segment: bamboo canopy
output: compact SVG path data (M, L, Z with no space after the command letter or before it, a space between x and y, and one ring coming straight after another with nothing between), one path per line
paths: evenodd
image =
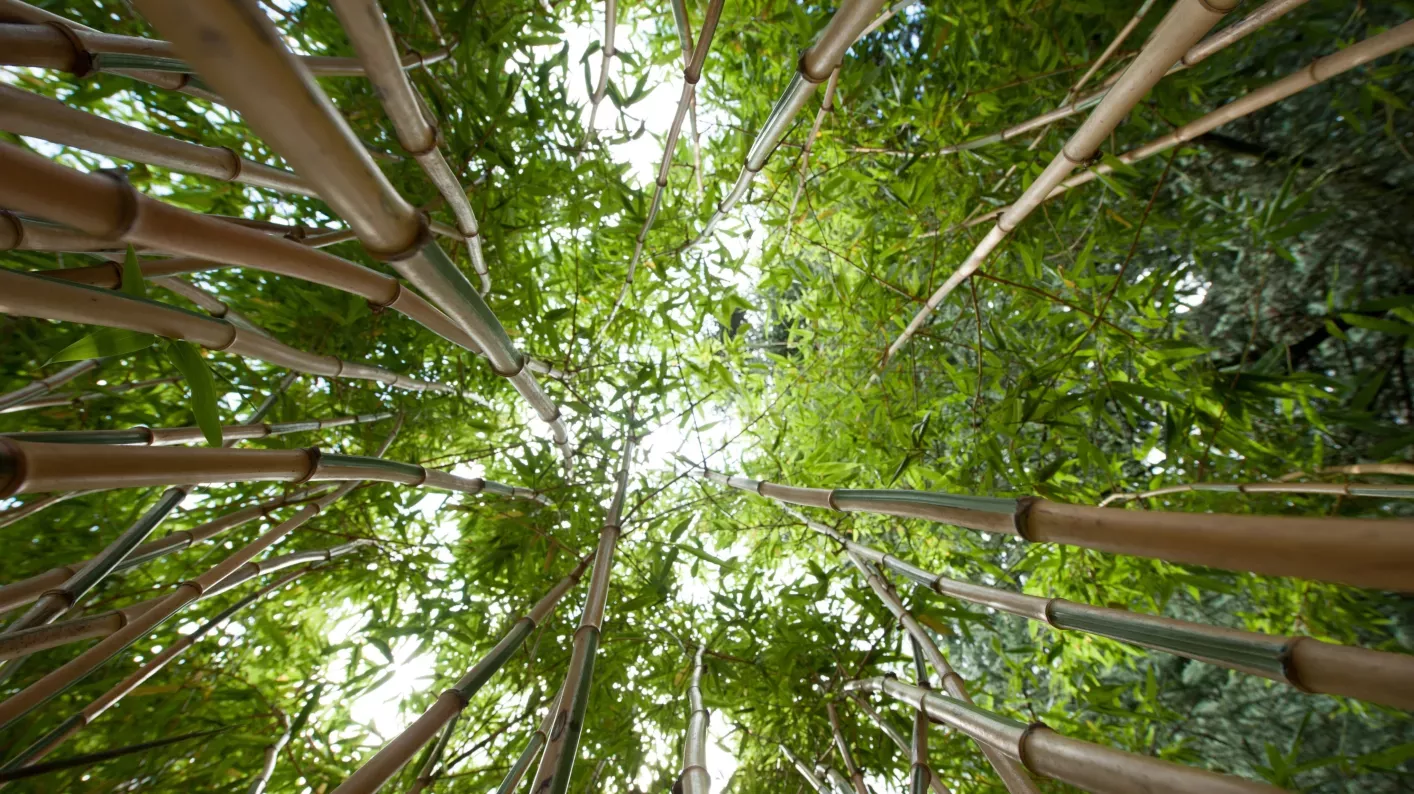
M849 554L882 566L941 595L1039 622L1058 630L1074 630L1231 669L1287 684L1301 691L1353 697L1391 707L1414 710L1414 655L1385 652L1324 642L1305 636L1275 636L1078 603L1062 598L1038 597L950 579L924 570L884 552L850 540L830 527L804 518L808 527L843 545Z
M678 779L682 794L711 794L711 780L706 765L706 753L707 731L709 716L703 702L701 690L701 677L703 669L703 655L705 646L699 644L695 651L693 659L693 670L688 689L688 699L690 714L683 748L683 767Z
M561 580L524 615L515 621L497 645L455 684L443 693L423 715L402 733L386 745L335 790L333 794L367 794L378 791L384 784L415 756L417 752L465 708L475 694L511 657L535 628L551 615L563 596L578 583L594 558L593 554L583 558L572 572Z
M1209 794L1251 794L1282 791L1270 785L1206 771L1066 737L1039 723L1028 725L920 687L881 677L847 683L846 690L879 692L925 711L932 720L944 723L1024 764L1030 772L1071 784L1097 794L1130 794L1140 791L1150 794L1188 794L1199 791Z
M957 269L932 295L886 352L881 362L884 367L924 324L936 308L954 289L977 270L1000 244L1076 166L1086 163L1130 111L1199 38L1237 4L1237 0L1178 0L1159 24L1149 41L1079 129L1072 135L1042 174L1038 176Z
M171 36L176 46L242 115L243 119L292 165L348 223L370 253L385 260L443 311L486 355L494 372L507 379L548 426L568 468L572 460L572 445L558 408L546 395L497 318L463 274L427 234L426 220L397 192L357 141L352 131L295 56L288 51L269 19L250 12L243 2L209 3L194 7L178 0L139 0L135 4L156 27Z
M158 428L140 426L121 430L47 431L0 433L0 438L34 442L134 446L166 446L204 442L204 437L200 427ZM376 422L396 416L392 411L372 414L342 417L333 419L278 423L254 423L226 426L222 428L222 437L233 441L258 439L299 432L309 432L344 426Z
M632 409L623 431L623 444L619 468L614 477L616 486L602 526L583 611L573 639L573 647L551 731L554 741L546 746L531 786L531 794L565 794L570 781L586 714L594 667L610 584L614 552L621 532L621 515L626 497L631 463L636 444L632 431Z
M826 705L835 745L849 778L854 794L868 794L862 774L844 737L835 701L829 701Z
M702 478L788 504L848 512L861 512L927 520L984 532L1013 535L1029 542L1055 542L1109 552L1278 576L1290 576L1405 592L1414 591L1414 522L1401 519L1367 519L1144 512L1057 503L1035 497L1001 498L902 490L867 490L802 488L720 474L684 459Z

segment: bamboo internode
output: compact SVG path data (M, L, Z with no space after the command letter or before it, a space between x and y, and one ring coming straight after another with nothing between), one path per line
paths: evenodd
M703 478L785 503L848 512L861 512L927 520L990 533L1014 535L1029 542L1055 542L1103 551L1276 576L1288 576L1414 593L1414 521L1399 519L1368 519L1145 512L1058 503L1034 497L998 498L917 491L799 488L721 474L685 459Z
M706 752L708 713L704 705L701 691L704 645L699 644L694 654L692 674L688 690L689 718L683 749L683 767L679 777L680 794L711 794L711 780L706 765Z
M495 794L514 794L539 753L549 742L550 731L554 720L559 710L563 695L562 688L549 704L540 724L530 738L526 747L518 757L497 789Z
M1098 794L1189 794L1200 791L1206 794L1249 794L1281 792L1281 788L1181 765L1064 736L1039 723L1028 725L946 696L888 678L875 678L846 683L848 691L867 691L883 693L926 712L935 721L944 723L1024 764L1033 773L1065 782Z
M200 427L156 428L140 426L123 430L45 431L0 433L0 437L32 442L133 446L166 446L204 442L205 437ZM257 439L299 432L309 432L338 427L375 422L396 416L394 411L329 419L279 423L252 423L222 427L222 438L232 441Z
M562 579L523 616L516 621L493 649L456 683L442 694L424 714L402 733L391 741L334 790L334 794L370 794L377 791L415 756L418 751L462 711L479 690L510 658L535 628L551 615L565 594L579 582L594 557L590 555L582 559L573 571Z
M885 353L880 366L886 366L920 328L952 290L973 274L1009 234L1039 205L1046 195L1079 165L1086 163L1129 112L1199 38L1237 4L1237 0L1179 0L1159 24L1146 45L1077 131L1071 136L1044 171L1031 184L957 269L931 296Z

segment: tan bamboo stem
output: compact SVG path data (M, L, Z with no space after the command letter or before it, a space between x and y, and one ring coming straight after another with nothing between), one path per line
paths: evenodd
M810 156L824 119L833 109L833 100L839 77L839 69L836 69L829 78L820 108L816 115L811 128L802 148L800 158L800 173L796 188L786 218L785 234L788 238L791 230L796 222L795 213L808 181Z
M1251 794L1280 792L1275 786L1194 768L1062 736L1040 723L1028 725L935 692L885 677L846 683L846 690L880 692L927 712L932 719L952 727L1022 763L1033 773L1065 782L1098 794L1193 794Z
M1414 486L1361 483L1304 483L1259 482L1255 483L1189 483L1163 487L1142 492L1110 494L1099 503L1100 508L1116 502L1124 502L1186 492L1216 492L1250 494L1269 493L1314 494L1414 499Z
M268 336L219 318L209 318L161 303L117 292L68 283L32 274L3 271L0 275L0 313L121 328L168 338L186 340L208 349L255 359L298 372L326 377L372 380L401 390L452 392L451 387L414 378L371 365L354 363L332 356L322 356L299 351Z
M931 638L917 621L903 606L897 595L871 567L857 554L846 552L849 558L874 592L918 645L928 662L938 674L943 686L951 696L968 704L972 702L963 679L951 666ZM1034 783L1016 762L982 741L977 741L978 747L1011 794L1039 794Z
M934 574L881 551L850 540L832 528L789 511L812 529L842 545L849 554L882 566L942 595L1039 622L1056 629L1080 631L1274 680L1307 692L1353 697L1397 708L1414 710L1414 655L1384 652L1323 642L1306 636L1274 636L1084 604L1057 597L1047 598L958 581Z
M181 550L206 541L257 518L266 517L277 508L304 501L324 491L327 486L301 489L222 516L214 520L186 530L177 530L160 539L137 546L114 570L121 571L174 551ZM22 580L0 587L0 613L32 602L46 591L61 584L85 565L89 561L85 560L64 566L60 566ZM70 492L56 496L67 498L85 492Z
M404 150L416 160L438 191L455 217L460 237L467 246L473 269L480 279L482 295L490 292L491 282L482 247L478 222L462 185L440 150L441 134L400 64L392 32L385 20L378 0L335 0L333 6L349 37Z
M181 376L170 376L159 378L114 385L110 387L105 387L103 391L84 392L77 394L57 394L47 397L32 400L20 405L1 410L0 413L8 413L89 402L137 389L181 382Z
M1045 170L1034 181L969 255L959 268L936 290L885 353L880 365L885 367L922 326L951 291L974 273L1000 244L1076 166L1085 163L1142 98L1201 36L1215 25L1238 0L1178 0L1159 24L1149 41L1082 125L1070 138Z
M776 103L749 150L742 170L733 186L722 200L697 237L687 245L691 248L707 239L745 193L818 85L825 82L842 63L844 53L857 39L882 7L884 0L842 0L840 6L812 45L801 54L796 73Z
M689 709L690 713L683 749L683 767L678 780L682 794L711 794L711 780L706 765L706 746L709 715L703 703L701 688L704 645L699 644L694 654L692 675L688 690Z
M725 0L710 0L696 46L689 52L685 51L684 81L681 96L665 140L664 152L655 181L655 190L644 222L635 240L634 250L622 284L607 319L600 329L599 335L603 335L612 324L630 291L647 238L659 212L669 180L672 161L685 116L695 100L695 91ZM683 0L675 0L674 9L678 8Z
M862 774L844 737L835 701L829 701L826 705L835 745L851 784L854 794L869 794L865 786Z
M106 252L121 253L122 246L111 241L98 239L58 225L39 222L19 216L7 210L0 210L0 251L21 250L73 253Z
M1031 542L1057 542L1109 552L1278 576L1291 576L1414 593L1414 521L1399 519L1320 518L1217 514L1194 514L1128 510L1057 503L1034 497L997 498L918 491L800 488L720 474L685 459L706 479L790 504L849 512L863 512L926 520L991 533L1010 534Z
M942 785L929 764L928 741L928 716L921 710L915 710L913 723L912 742L909 754L911 763L910 770L910 794L924 794L925 790L933 784ZM932 690L932 685L928 674L926 656L921 643L910 635L910 647L914 664L916 683L923 690ZM890 591L895 592L891 586Z
M1118 157L1121 163L1130 164L1174 148L1230 122L1273 104L1349 70L1385 56L1414 43L1414 22L1406 22L1335 53L1316 59L1300 70L1260 88L1222 107ZM1068 178L1048 190L1043 199L1048 201L1114 170L1110 164L1101 164ZM1010 212L1015 205L1008 205L966 222L958 228L974 226Z
M1320 468L1315 474L1322 476L1335 475L1381 475L1414 476L1414 463L1402 462L1393 463L1364 463ZM1278 478L1280 482L1287 482L1307 475L1303 472L1294 472Z
M616 54L615 43L617 8L617 0L605 0L605 19L604 38L601 49L601 61L599 73L594 90L590 98L590 113L581 147L594 137L596 119L599 107L607 92L610 66Z
M626 497L631 462L636 442L631 430L633 413L632 408L623 431L623 445L619 468L615 475L616 486L602 526L584 608L573 638L573 646L566 676L562 685L563 696L555 717L551 733L555 739L545 749L535 775L532 779L531 794L563 794L567 791L584 725L596 655L609 591L614 552L621 532L621 514Z
M866 699L852 693L851 696L859 707L869 718L899 749L912 764L914 748L892 723L875 709ZM927 770L928 776L928 788L936 794L951 794L947 788L929 766ZM921 757L927 758L926 751Z
M13 134L33 137L112 157L243 184L312 197L313 191L295 174L242 158L233 150L223 147L210 147L166 137L68 107L59 101L0 84L0 128Z
M444 692L422 716L384 747L334 790L334 794L370 794L377 791L394 775L415 756L419 749L434 737L446 723L461 713L474 695L505 663L523 643L528 635L552 613L565 594L578 583L594 558L592 554L583 558L569 575L562 579L523 616L516 621L496 646L456 683Z
M426 756L422 766L412 784L407 790L406 794L419 794L431 787L437 778L437 766L444 754L459 723L460 715L457 715L447 722Z
M81 375L97 368L108 360L103 358L94 358L74 363L51 375L38 379L19 389L0 395L0 410L18 406L49 393L56 387L68 382Z
M179 49L242 115L244 121L272 145L295 170L309 179L322 198L348 223L370 253L389 260L389 264L446 313L453 324L471 338L498 375L506 378L548 427L569 468L573 450L567 428L555 403L549 399L497 318L463 274L428 235L426 221L394 188L359 144L352 131L295 56L289 52L269 19L239 0L191 5L181 0L136 0L135 4L157 28L170 35Z
M247 794L264 794L275 769L280 752L287 746L293 737L300 733L317 703L319 695L323 688L323 684L317 684L304 705L293 721L286 722L285 729L273 742L265 747L262 768L247 790Z
M783 743L779 745L781 751L813 790L822 794L827 794L826 783L819 779L809 766L787 748Z

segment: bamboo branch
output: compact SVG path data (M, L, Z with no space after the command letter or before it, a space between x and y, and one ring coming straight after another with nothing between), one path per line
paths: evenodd
M695 182L698 200L702 201L704 194L704 185L702 171L701 142L698 128L696 94L694 89L689 104L688 113ZM680 38L685 70L690 66L695 46L691 30L691 23L685 0L671 0L675 26Z
M547 746L553 722L559 710L564 692L562 688L547 707L547 711L540 724L532 735L526 747L518 757L497 789L495 794L514 794L524 776L534 762L541 749Z
M0 433L0 437L32 442L132 446L167 446L204 442L204 436L200 427L158 428L139 426L130 429L118 430L39 431ZM222 437L231 441L258 439L299 432L309 432L338 427L375 422L396 416L396 412L383 412L330 419L279 423L250 423L222 427Z
M248 790L248 794L264 794L277 762L279 754L292 739L300 733L318 702L323 685L318 683L314 688L303 707L296 717L273 743L265 747L262 768Z
M1260 482L1256 483L1189 483L1163 487L1142 492L1110 494L1098 504L1103 507L1115 502L1124 502L1186 492L1216 492L1250 494L1265 493L1288 493L1414 499L1414 486L1359 483L1301 483Z
M787 239L796 221L795 214L800 199L804 192L809 174L809 159L824 119L833 109L833 100L837 87L839 72L838 67L831 75L827 83L822 102L801 151L799 168L800 174L796 189L786 216L787 221L785 232Z
M18 507L0 513L0 528L6 527L22 519L69 499L98 492L90 490L51 494L28 502Z
M705 479L785 503L845 512L861 512L927 520L990 533L1013 535L1031 542L1056 542L1103 551L1275 576L1291 576L1406 592L1414 591L1414 521L1398 519L1366 519L1206 514L1197 522L1192 514L1151 511L1140 513L1125 510L1058 503L1034 497L1000 498L904 490L868 490L801 488L721 474L685 459Z
M678 778L681 794L711 794L711 780L706 765L706 746L709 715L703 703L701 688L704 646L699 644L693 656L693 671L688 690L689 716L683 751L683 767Z
M837 707L834 701L829 701L826 705L835 745L850 781L854 794L868 794L864 782L862 773L855 762L851 751L844 738Z
M228 731L230 727L213 729L186 733L113 749L66 758L60 761L29 766L13 770L5 769L0 771L0 783L29 778L69 769L86 768L113 759L195 739L209 737Z
M1060 735L1042 724L1025 724L938 693L887 678L876 678L846 683L846 690L880 692L927 712L929 717L952 727L1022 763L1035 774L1069 783L1096 794L1131 794L1140 790L1149 794L1188 794L1199 791L1209 794L1251 794L1280 792L1277 787L1114 749Z
M386 745L334 790L334 794L369 794L377 791L453 718L460 714L479 690L510 658L534 629L550 616L564 595L578 583L594 558L592 554L582 559L573 571L562 579L523 616L516 620L495 647L456 683L448 689L410 726Z
M960 284L974 273L1001 243L1077 165L1087 162L1113 130L1174 63L1236 4L1237 0L1179 0L1159 24L1149 41L1077 132L1073 134L1051 162L968 256L961 265L935 292L884 354L879 367L885 367L925 323L939 304Z
M601 66L594 90L590 98L590 114L585 129L585 135L580 144L581 150L594 136L596 119L599 107L607 92L610 66L616 54L615 43L617 8L617 0L605 0L605 19L604 38L601 49Z
M870 719L901 751L914 767L919 761L914 752L914 746L881 714L865 699L857 695L851 694L856 704ZM947 788L927 764L926 743L925 733L925 751L921 756L927 776L924 791L930 790L935 794L951 794ZM911 791L910 794L924 794L924 792ZM917 727L915 724L915 741ZM915 773L911 773L911 778Z
M49 393L56 387L72 380L80 375L97 368L110 359L104 358L93 358L72 364L56 373L34 381L20 389L0 395L0 409L11 409L24 404Z
M562 689L562 699L557 709L551 732L556 740L546 746L532 783L531 794L566 794L584 725L596 655L610 584L614 553L621 530L621 514L627 491L630 467L637 439L632 435L633 413L631 409L623 430L623 445L619 468L615 475L616 486L601 531L582 615L573 637L573 647Z
M826 784L816 776L814 772L799 758L783 744L779 744L780 750L787 758L812 789L820 794L829 794Z
M8 413L84 403L93 401L138 389L182 382L182 377L178 375L114 385L110 387L103 387L102 391L83 392L76 394L57 394L47 397L30 400L22 404L1 410L0 413Z
M1316 476L1345 475L1377 475L1414 476L1414 463L1404 462L1392 463L1364 463L1339 466L1325 467L1316 471ZM1303 472L1294 472L1278 478L1280 482L1287 482L1307 475Z
M435 773L438 765L458 725L461 715L459 714L449 720L436 741L430 749L423 764L407 794L418 794L430 787L435 780Z

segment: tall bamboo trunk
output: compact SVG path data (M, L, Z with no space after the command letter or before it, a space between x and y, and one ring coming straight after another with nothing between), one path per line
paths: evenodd
M1197 522L1192 514L1151 511L1140 513L1118 509L1056 503L1035 497L999 498L916 491L801 488L724 475L688 461L703 478L789 504L835 510L921 519L989 533L1013 535L1030 542L1054 542L1104 551L1276 576L1291 576L1414 593L1414 521L1390 519L1362 519L1206 514Z
M1076 166L1087 162L1130 111L1198 39L1218 22L1224 14L1237 4L1237 0L1178 0L1159 24L1147 44L1078 130L1069 139L1047 167L1033 182L955 271L933 294L883 356L881 367L886 366L920 328L952 290L973 274L1000 244Z
M553 722L559 710L564 693L562 688L549 704L546 713L537 729L532 735L525 748L515 761L494 794L514 794L520 783L540 752L548 743Z
M72 364L56 373L37 380L17 390L0 395L0 409L9 409L19 406L50 393L56 387L72 380L82 374L96 369L110 359L104 358L94 358Z
M924 709L931 719L944 723L1026 765L1031 772L1101 794L1193 794L1273 794L1282 790L1276 787L1127 752L1063 736L1040 724L1027 725L967 703L892 679L877 678L847 683L848 690L881 692L909 705Z
M461 713L480 688L506 663L534 629L550 616L564 595L577 584L593 559L591 555L584 558L569 575L561 580L523 616L515 621L496 646L453 686L447 690L411 725L384 747L334 790L334 794L367 794L377 791L416 755L418 751L452 719Z
M706 752L708 713L704 705L701 691L704 645L699 643L693 658L693 671L688 690L689 716L683 751L683 767L678 779L682 794L711 794L711 778L706 766Z
M317 684L314 688L303 707L296 717L272 744L266 746L261 770L251 784L246 794L264 794L275 769L280 752L288 745L292 738L298 736L309 719L317 703L324 684Z
M615 476L616 485L601 531L585 604L578 627L574 634L572 651L551 733L557 740L546 747L532 782L531 794L563 794L567 791L583 729L591 687L593 671L611 578L614 553L621 530L621 515L626 496L631 462L636 443L632 427L634 413L630 410L629 420L625 423L621 461Z

